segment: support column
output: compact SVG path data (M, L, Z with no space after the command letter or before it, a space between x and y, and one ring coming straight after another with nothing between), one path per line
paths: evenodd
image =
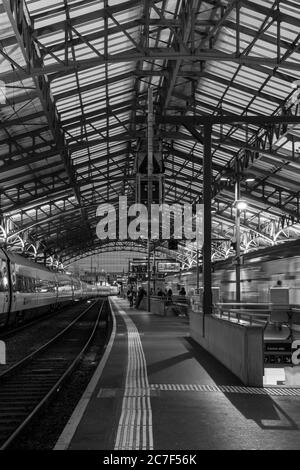
M148 279L148 286L147 307L149 313L151 310L150 289L151 291L151 242L151 215L152 193L152 186L153 164L153 91L150 86L148 89L148 172L147 170L148 178L148 241L147 245L148 257L147 263Z
M211 146L212 124L204 124L204 150L203 173L203 192L204 214L204 232L203 255L203 315L212 314L212 287L211 264L211 209L212 187L212 165Z
M199 257L199 250L197 246L196 255L196 269L197 269L196 273L197 277L196 278L196 293L199 294L200 294L200 274Z

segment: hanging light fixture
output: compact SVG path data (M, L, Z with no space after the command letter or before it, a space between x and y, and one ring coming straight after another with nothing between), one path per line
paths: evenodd
M235 201L234 205L238 210L243 211L241 210L246 210L248 206L247 202L244 200L243 200L240 199Z

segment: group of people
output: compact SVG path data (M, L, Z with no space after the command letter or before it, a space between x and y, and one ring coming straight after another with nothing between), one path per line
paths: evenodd
M164 292L161 288L159 288L157 294L157 296L166 297L171 300L172 300L172 297L173 293L171 288L170 288L167 290L166 288ZM184 287L182 286L178 293L178 295L182 296L186 296L186 292Z
M131 307L133 307L135 302L135 307L138 308L144 296L148 294L147 293L143 287L139 287L138 292L136 291L135 287L131 286L130 286L127 292L127 298Z
M144 296L148 295L146 291L142 286L140 286L137 292L135 287L134 286L130 286L127 292L127 298L129 302L130 307L133 307L135 303L135 307L138 308ZM171 303L172 299L173 293L171 288L167 289L166 288L164 292L161 288L159 288L156 295L167 299L167 302ZM179 290L178 295L182 296L186 296L186 292L184 287L181 287L180 292ZM154 292L150 292L151 296Z

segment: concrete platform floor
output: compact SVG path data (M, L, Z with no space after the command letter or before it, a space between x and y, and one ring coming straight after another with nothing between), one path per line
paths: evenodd
M244 387L238 379L209 354L189 338L188 319L179 317L162 317L128 307L128 302L120 299L114 299L115 310L121 310L121 315L116 312L116 337L110 355L95 389L79 423L74 432L69 433L77 412L70 421L70 425L58 443L58 448L81 449L133 449L176 450L283 449L300 449L300 390L276 389L255 389ZM123 391L132 387L150 392L138 398L126 397ZM127 423L119 425L126 414ZM66 446L66 435L72 440ZM125 439L124 434L127 430L131 435Z

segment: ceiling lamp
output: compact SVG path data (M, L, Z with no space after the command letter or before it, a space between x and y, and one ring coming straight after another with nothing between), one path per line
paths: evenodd
M246 201L244 200L236 200L234 204L234 205L237 209L241 211L247 209L248 205Z

